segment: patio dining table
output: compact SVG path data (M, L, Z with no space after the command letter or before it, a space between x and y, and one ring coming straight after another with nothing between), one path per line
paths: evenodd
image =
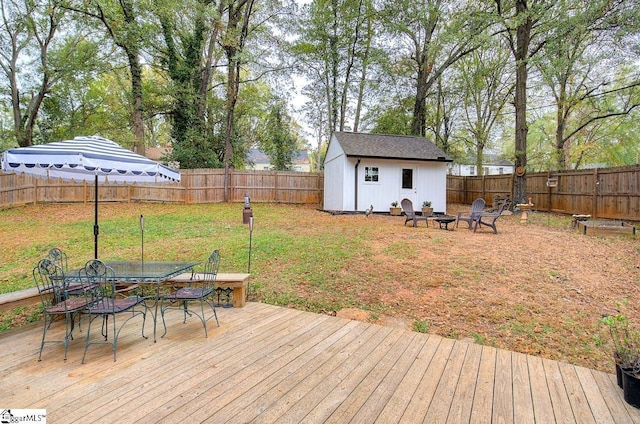
M105 264L114 270L115 277L118 282L142 285L149 285L152 289L153 295L147 297L153 300L153 304L149 309L153 308L154 342L156 342L156 329L159 299L160 299L160 291L162 284L173 277L190 270L201 262L182 262L128 261L105 261Z
M152 313L153 317L154 335L154 342L156 342L156 330L158 307L161 292L161 288L164 282L182 273L192 270L192 269L201 262L166 262L144 261L104 261L105 265L113 269L115 280L119 283L136 284L143 288L143 296L149 299L153 300L153 304L147 307ZM80 274L76 272L69 275L73 275L72 279ZM152 290L144 290L148 288Z

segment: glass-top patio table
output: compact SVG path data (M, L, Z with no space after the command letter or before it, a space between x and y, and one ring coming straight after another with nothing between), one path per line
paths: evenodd
M119 281L137 283L161 283L192 268L200 263L198 262L171 262L127 261L105 261L105 264L114 270L115 276Z
M173 277L190 270L201 262L164 262L142 261L105 261L105 264L114 270L115 275L115 279L119 282L143 285L149 285L155 288L155 294L147 297L154 300L154 304L148 308L150 311L153 306L154 343L156 340L156 328L159 298L161 285Z

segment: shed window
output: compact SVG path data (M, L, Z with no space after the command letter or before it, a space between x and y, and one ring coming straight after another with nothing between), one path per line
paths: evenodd
M365 182L378 182L378 167L365 167Z
M413 189L413 169L402 169L402 189Z

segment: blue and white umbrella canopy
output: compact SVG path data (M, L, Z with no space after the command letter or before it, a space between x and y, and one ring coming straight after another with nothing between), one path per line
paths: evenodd
M94 226L95 248L95 258L98 259L98 184L106 182L113 183L150 183L154 184L180 182L180 172L123 148L113 141L97 136L86 136L64 141L26 147L10 149L2 153L1 164L2 172L22 174L43 178L60 179L67 181L90 181L95 183L95 222Z
M36 177L80 181L94 181L97 176L98 182L125 183L168 183L180 181L180 172L124 148L110 140L96 136L80 137L69 140L20 148L10 149L2 153L2 168L3 172L31 175Z

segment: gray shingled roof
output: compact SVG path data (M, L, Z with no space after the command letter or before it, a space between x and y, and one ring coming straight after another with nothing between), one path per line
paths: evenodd
M335 132L334 135L339 142L347 157L357 157L395 159L403 159L451 162L452 160L446 156L444 152L433 143L425 138L408 136L356 133L348 132Z

